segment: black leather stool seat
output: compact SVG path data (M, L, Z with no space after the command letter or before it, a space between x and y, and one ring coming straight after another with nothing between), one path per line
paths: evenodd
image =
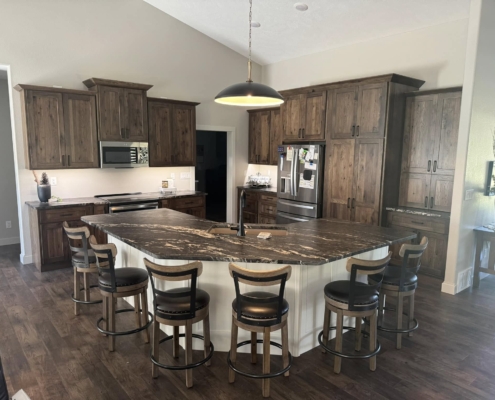
M72 261L79 264L84 264L85 261L83 252L77 252L72 255ZM96 257L93 250L89 249L88 252L88 260L90 264L95 264L96 262Z
M145 282L148 278L148 274L146 270L139 268L116 268L115 273L116 287L121 287L130 286ZM110 273L102 273L99 278L99 285L111 288L112 286L111 277Z
M361 282L355 282L355 291L354 304L363 306L359 308L364 311L365 310L376 308L376 303L378 302L379 294L377 290ZM324 292L326 296L338 302L348 304L350 293L350 281L344 280L331 282L324 287Z
M157 311L169 314L178 314L190 312L190 303L191 301L189 293L191 288L177 288L165 291L164 293L175 293L173 294L184 292L184 296L176 297L172 298L163 296L157 294L155 298ZM197 311L207 306L210 301L210 295L205 291L200 289L196 289L195 310Z
M401 266L389 264L384 271L384 275L382 283L384 285L397 286L397 290L399 289L401 269ZM404 285L404 291L409 291L417 288L417 276L414 271L406 271ZM374 282L373 275L369 276L370 281Z
M259 319L271 319L277 317L278 305L278 298L276 294L267 292L257 291L243 293L243 296L253 298L253 302L249 302L241 300L241 315L246 318ZM289 310L289 303L284 299L282 309L282 315L285 315ZM231 305L233 309L237 314L237 301L235 298ZM263 300L269 298L273 298L273 301L256 303L256 299L260 299Z

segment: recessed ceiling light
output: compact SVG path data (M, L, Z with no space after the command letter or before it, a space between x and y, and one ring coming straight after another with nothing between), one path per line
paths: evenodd
M258 28L262 25L258 22L254 21L252 22L251 23L251 27L256 28Z
M304 11L308 10L308 5L304 3L302 3L298 2L300 3L295 3L294 6L296 9L296 10L300 11Z

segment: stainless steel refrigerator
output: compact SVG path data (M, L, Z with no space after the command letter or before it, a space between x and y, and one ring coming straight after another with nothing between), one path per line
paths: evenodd
M322 194L324 163L324 145L313 145L298 144L294 145L282 145L278 147L279 158L278 163L277 185L278 189L277 212L276 223L290 223L308 221L315 218L320 218L322 214Z

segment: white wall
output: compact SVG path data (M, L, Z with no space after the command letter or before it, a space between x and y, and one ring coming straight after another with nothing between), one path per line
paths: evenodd
M472 0L471 4L464 84L456 168L454 182L454 194L452 208L446 275L442 290L448 293L455 294L467 287L474 262L474 253L475 245L473 228L494 221L494 198L484 196L484 187L487 174L487 163L495 159L495 53L494 49L495 29L495 0ZM465 190L474 189L474 198L468 201L464 200ZM468 272L459 279L459 273L464 271Z
M85 89L82 81L90 77L99 77L134 82L154 84L148 95L202 102L197 111L197 124L235 127L235 176L239 186L244 181L243 171L247 169L248 116L244 109L218 105L211 100L225 86L245 80L247 59L140 0L99 0L43 2L17 0L1 3L2 21L0 25L0 64L10 65L13 84L58 85L69 88ZM60 170L49 173L58 178L58 186L52 190L54 194L63 197L91 196L97 193L134 190L149 191L159 187L161 180L169 175L172 169L149 169L132 170L80 170L76 171ZM37 199L31 172L26 168L19 93L13 93L20 194L18 200L22 208L21 235L21 261L30 262L31 250L27 208L23 202ZM261 68L254 64L253 79L261 80ZM177 185L189 186L187 182L177 181Z
M19 243L19 225L16 195L15 170L14 164L12 135L10 115L10 107L8 87L8 80L0 78L0 206L0 246L5 245ZM11 221L12 228L6 229L6 221Z
M263 82L281 90L344 80L394 73L425 80L422 90L462 85L468 20L463 19L405 33L379 38L297 58L263 66Z

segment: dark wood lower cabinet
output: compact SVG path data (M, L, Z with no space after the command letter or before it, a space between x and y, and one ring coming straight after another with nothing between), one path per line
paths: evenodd
M38 270L42 272L47 271L64 268L71 266L71 253L63 227L64 221L67 221L70 227L87 226L81 219L82 216L88 215L103 214L108 212L107 205L90 205L88 206L79 206L59 208L55 207L48 209L30 209L31 240L34 262ZM89 227L91 235L94 235L99 243L107 243L107 235L101 231L93 227Z
M244 189L246 192L246 204L243 213L244 223L248 223L255 224L253 223L266 224L276 224L277 204L277 193L263 192L256 189ZM239 200L240 194L243 188L238 188L238 199L237 204L239 204ZM238 219L238 212L237 217Z
M204 219L206 217L205 202L205 196L190 196L186 197L173 199L164 199L160 200L159 204L159 208L168 208Z

